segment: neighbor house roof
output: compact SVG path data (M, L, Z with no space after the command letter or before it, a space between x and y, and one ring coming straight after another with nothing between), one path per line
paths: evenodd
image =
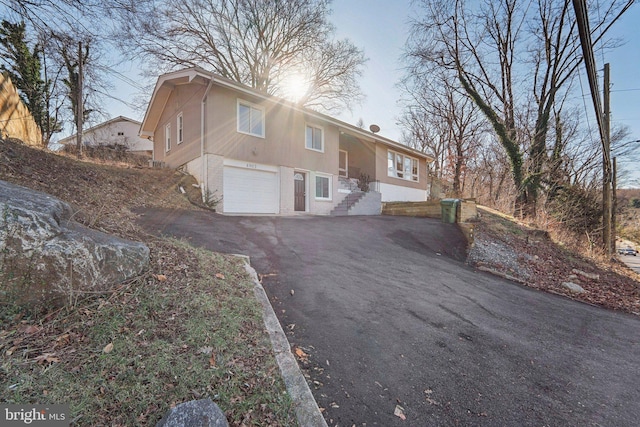
M197 81L204 85L217 85L269 101L303 113L323 121L337 126L340 131L354 135L360 138L374 142L379 142L385 145L410 152L415 155L424 158L428 161L434 161L433 157L398 142L347 123L322 113L302 107L290 101L258 91L247 86L197 67L193 67L161 75L157 81L140 129L140 136L148 138L152 137L170 94L176 85L189 83Z
M134 120L124 116L119 116L114 118L91 127L82 131L83 135L84 134L90 133L99 129L107 126L113 123L124 121L130 122L137 125L142 125L139 121ZM64 138L58 141L59 144L63 144L76 143L77 137L77 133L70 136Z

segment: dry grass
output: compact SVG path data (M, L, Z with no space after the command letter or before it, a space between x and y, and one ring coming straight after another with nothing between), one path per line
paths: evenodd
M75 218L85 225L123 237L146 242L151 251L150 269L143 276L116 286L109 292L84 298L64 307L37 313L16 305L0 304L0 401L11 403L70 403L74 425L91 426L154 425L171 406L188 400L208 397L217 402L233 426L296 425L295 416L271 349L269 338L262 322L260 305L253 296L252 284L240 261L234 258L195 249L184 243L153 238L143 233L135 226L131 209L140 206L157 206L185 209L196 209L177 189L191 184L190 178L170 170L155 170L90 163L27 147L15 142L1 142L0 147L0 179L49 193L70 203L76 211Z
M501 274L513 277L530 287L565 296L577 300L613 309L640 315L640 290L639 275L618 261L609 259L594 246L590 246L578 237L551 227L547 230L541 230L513 218L500 212L480 207L481 220L475 227L474 233L476 249L471 250L470 258L473 264L491 269ZM586 292L574 293L561 284L565 282L572 282L580 285ZM480 248L501 248L500 252L480 249ZM586 272L586 276L575 271Z

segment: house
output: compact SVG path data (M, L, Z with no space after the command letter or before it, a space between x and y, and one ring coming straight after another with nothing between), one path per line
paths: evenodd
M127 151L137 154L151 155L153 148L153 142L146 138L142 138L138 135L141 123L135 120L122 116L117 117L84 130L83 129L82 136L83 144L89 146L121 146L126 147ZM77 143L77 135L76 134L59 140L58 143L65 145L69 144L73 145Z
M300 212L323 215L336 214L342 209L342 214L380 214L381 201L425 201L428 195L427 164L432 158L406 146L317 112L302 108L290 102L257 91L199 68L195 67L162 75L158 79L140 129L140 136L153 139L153 163L175 168L182 167L200 182L205 197L218 202L216 208L219 212L237 214L293 214Z

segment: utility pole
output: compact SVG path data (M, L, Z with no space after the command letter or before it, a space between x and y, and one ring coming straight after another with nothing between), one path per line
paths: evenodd
M611 225L612 229L611 244L612 249L615 254L616 234L616 227L617 219L616 221L617 203L617 166L616 162L617 158L613 156L612 193L612 210Z
M82 157L82 140L83 118L84 113L83 110L83 70L82 63L83 65L82 50L82 43L80 40L78 43L78 69L77 92L76 120L77 130L77 153L78 157Z
M604 68L603 107L603 241L606 254L611 258L612 252L612 208L611 185L612 181L611 174L610 137L610 74L609 63L605 63Z

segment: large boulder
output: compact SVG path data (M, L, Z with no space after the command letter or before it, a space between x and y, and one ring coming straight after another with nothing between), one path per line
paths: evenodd
M156 427L228 427L227 419L221 409L210 399L203 399L201 400L189 401L178 405L167 412L167 413L156 425Z
M87 228L72 220L73 209L66 203L49 195L0 180L0 281L4 282L1 292L13 292L20 302L41 302L59 300L86 293L106 291L116 284L138 275L149 265L149 248L144 244L126 240Z

